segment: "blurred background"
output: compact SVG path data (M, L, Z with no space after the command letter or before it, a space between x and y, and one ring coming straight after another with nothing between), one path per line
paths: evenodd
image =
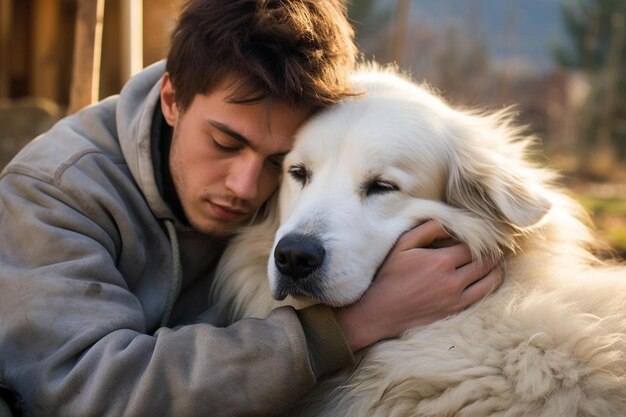
M626 257L626 0L351 0L348 8L364 58L384 63L394 62L416 80L426 82L437 89L451 104L492 109L515 106L519 122L541 139L542 162L563 172L562 181L589 210L602 238L615 249L617 256ZM163 58L167 50L169 35L182 0L0 0L0 169L23 144L84 103L117 93L128 77L146 66ZM87 83L91 86L89 98L77 99Z

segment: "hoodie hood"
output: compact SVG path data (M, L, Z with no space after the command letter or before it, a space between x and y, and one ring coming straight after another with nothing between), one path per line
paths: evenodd
M130 79L120 93L116 112L117 128L121 149L132 175L145 197L151 209L157 218L177 221L175 217L161 195L155 177L152 155L152 125L155 111L160 104L160 93L161 81L165 71L165 61L160 61L148 67Z

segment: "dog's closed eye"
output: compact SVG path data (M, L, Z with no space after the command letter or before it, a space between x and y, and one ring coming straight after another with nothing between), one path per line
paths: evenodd
M297 164L289 167L288 171L290 175L294 180L298 182L304 187L311 177L311 172L302 164Z
M362 191L367 197L378 194L382 194L392 192L399 191L400 188L392 182L380 179L381 178L374 178L365 182L361 186Z

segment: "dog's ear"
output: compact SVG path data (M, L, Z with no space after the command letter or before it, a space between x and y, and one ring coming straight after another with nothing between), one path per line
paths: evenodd
M454 206L465 208L481 216L500 222L519 231L537 224L551 208L551 202L545 195L544 183L549 175L547 171L534 167L527 159L526 154L531 140L516 135L516 131L508 126L508 119L503 121L498 115L491 117L476 117L471 129L464 128L458 133L453 157L449 164L449 176L447 186L447 202Z

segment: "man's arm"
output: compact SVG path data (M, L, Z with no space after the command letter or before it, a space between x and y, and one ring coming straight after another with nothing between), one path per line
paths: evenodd
M177 330L161 329L153 334L149 333L144 306L118 268L123 243L117 228L123 227L112 213L116 201L103 199L79 203L55 185L53 178L45 181L25 175L7 174L0 181L0 339L0 378L23 397L30 415L80 416L99 415L191 416L196 415L265 415L278 413L315 385L315 376L310 363L304 334L296 313L291 308L277 309L265 320L243 320L226 328L217 328L204 324L185 326ZM88 187L90 195L100 196L108 172Z

